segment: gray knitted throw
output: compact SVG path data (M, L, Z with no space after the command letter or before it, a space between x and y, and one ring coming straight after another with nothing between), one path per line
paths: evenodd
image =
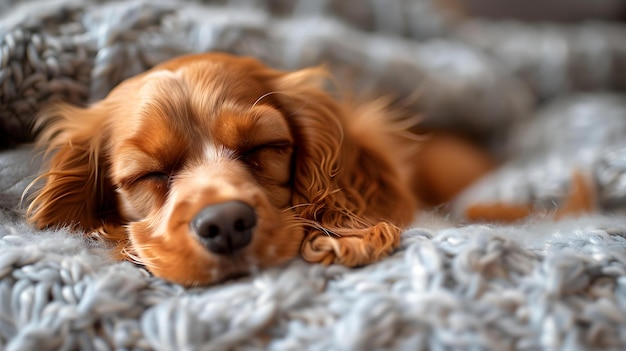
M455 22L428 0L353 0L331 1L288 0L176 1L0 1L0 146L8 149L0 153L0 350L552 350L626 350L626 217L622 214L626 199L626 100L619 90L626 86L624 39L626 28L616 24L526 26L518 23ZM28 147L9 148L32 139L31 126L36 112L49 101L64 100L81 105L102 97L118 82L178 54L212 50L254 55L277 67L291 69L324 62L347 84L366 91L390 93L413 112L424 114L424 122L438 127L462 128L486 139L506 162L501 168L459 197L444 216L426 212L403 234L401 247L387 260L358 269L307 264L300 260L212 287L187 289L153 278L142 268L126 262L111 262L105 246L64 230L38 232L24 223L19 204L21 193L40 165ZM501 200L554 208L567 192L573 168L582 172L597 184L598 205L606 214L557 222L537 218L512 226L463 225L463 218L455 217L469 202ZM553 43L542 47L562 50L539 52L537 43Z

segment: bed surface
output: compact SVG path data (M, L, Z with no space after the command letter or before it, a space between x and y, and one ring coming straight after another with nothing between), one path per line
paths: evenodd
M127 350L459 350L626 350L626 112L626 48L626 24L604 22L569 24L459 20L441 11L430 1L359 1L360 12L346 10L357 0L346 0L343 7L334 2L276 1L128 1L124 2L55 0L51 1L0 1L0 182L0 350L112 349ZM390 93L432 127L461 128L482 139L503 162L503 166L464 193L446 210L422 213L403 234L401 247L387 260L363 268L325 267L298 261L213 287L186 289L151 277L144 269L127 262L112 262L104 246L64 230L38 231L23 223L21 194L40 168L40 156L29 146L32 117L44 104L61 98L81 105L104 96L118 82L178 54L210 50L256 56L276 67L292 69L325 62L334 73L359 90ZM574 169L581 172L597 186L598 214L555 222L540 216L512 226L466 224L460 214L468 204L479 201L505 201L554 209L567 193Z

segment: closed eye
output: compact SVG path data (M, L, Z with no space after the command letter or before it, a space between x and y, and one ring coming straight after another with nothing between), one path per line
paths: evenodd
M245 149L240 152L240 156L244 159L251 157L263 151L277 151L279 152L289 150L292 146L292 142L285 140L281 140L279 141L271 142Z
M170 179L170 175L164 172L155 171L153 172L149 172L141 175L134 179L133 183L148 181L163 183L168 183Z
M239 159L245 163L254 173L255 175L259 176L273 169L276 169L276 166L288 161L284 158L291 154L294 145L290 142L273 142L253 147L239 154ZM279 177L274 174L273 178Z
M140 173L134 176L129 177L124 179L118 184L118 188L121 189L131 190L140 187L148 186L154 189L161 191L167 191L170 187L172 178L168 173L156 171L151 172Z

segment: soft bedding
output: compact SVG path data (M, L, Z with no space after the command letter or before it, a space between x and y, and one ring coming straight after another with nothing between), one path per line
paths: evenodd
M427 0L361 1L356 13L354 1L90 1L57 0L53 1L0 1L0 146L0 303L0 349L13 350L258 350L458 350L621 350L626 348L626 173L626 106L623 39L626 26L617 23L547 24L538 26L521 23L454 19ZM143 268L127 262L112 262L104 246L63 229L38 231L24 223L22 194L39 169L40 157L28 144L33 139L32 124L36 112L51 101L61 99L81 105L102 97L119 81L178 54L211 50L256 56L277 67L291 69L324 62L346 85L368 94L385 92L431 127L462 129L482 139L504 165L460 196L450 207L423 213L403 235L400 249L382 262L358 269L306 264L300 260L213 287L185 289L150 276ZM507 201L553 209L569 190L573 169L583 173L596 185L598 213L583 218L554 221L540 216L512 225L466 224L461 214L467 205L479 201Z

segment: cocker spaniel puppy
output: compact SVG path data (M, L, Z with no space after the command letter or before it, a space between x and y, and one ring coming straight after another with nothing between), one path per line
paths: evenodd
M407 124L394 120L379 101L356 107L339 101L321 88L327 76L317 67L289 73L271 69L253 59L214 53L179 57L121 83L103 100L84 109L60 103L44 113L41 140L52 154L47 170L41 177L43 184L28 209L28 219L38 227L67 226L114 243L118 257L141 263L155 275L187 286L204 285L286 261L300 254L306 261L357 266L379 260L398 246L401 228L411 221L417 209L417 193L423 188L441 190L448 197L490 168L484 158L456 142L444 143L450 155L457 155L454 165L465 168L462 173L443 167L436 161L423 161L435 165L436 175L420 171L419 157L437 157L437 152L418 152L417 143L406 130ZM442 174L452 179L438 187Z

